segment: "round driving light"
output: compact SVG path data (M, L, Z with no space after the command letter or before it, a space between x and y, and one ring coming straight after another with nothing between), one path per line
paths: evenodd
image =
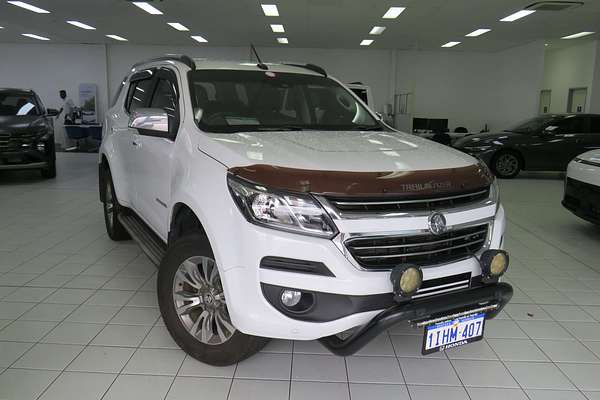
M506 256L502 253L497 253L492 259L490 266L490 272L492 276L498 276L502 275L505 271L508 264L506 258Z
M390 278L392 282L395 295L403 297L409 297L415 294L421 286L423 280L423 276L420 267L412 265L401 265L393 268Z
M509 263L509 258L508 253L502 250L487 250L481 255L480 259L480 263L484 280L489 280L496 279L501 276L507 271Z
M287 289L282 291L281 296L281 303L285 306L289 308L298 305L300 301L302 296L302 292L295 290L291 290Z

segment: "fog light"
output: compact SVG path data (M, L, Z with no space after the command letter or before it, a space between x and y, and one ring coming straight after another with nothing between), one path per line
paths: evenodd
M295 290L294 290L287 289L282 291L281 296L281 303L285 306L289 308L293 307L299 304L300 301L302 296L302 292Z
M391 273L390 277L393 287L394 294L403 297L409 297L415 294L421 286L423 279L422 271L419 266L411 265L401 265L394 268Z
M508 253L502 250L487 250L481 255L480 259L480 263L484 280L488 280L495 279L503 275L507 271L509 263L509 258Z
M37 150L41 152L45 152L46 146L44 142L39 142L41 143L37 143Z

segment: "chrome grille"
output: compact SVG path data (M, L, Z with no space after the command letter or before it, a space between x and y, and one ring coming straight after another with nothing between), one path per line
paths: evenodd
M442 197L393 199L394 198L386 199L379 198L373 199L366 199L326 197L330 204L341 213L375 213L421 211L436 210L461 206L485 200L489 195L489 187L472 192L446 196Z
M368 269L389 269L399 264L410 263L422 266L434 265L447 263L468 257L481 249L485 244L488 235L489 223L452 230L440 235L427 234L380 236L372 236L352 238L345 241L345 245L349 252L362 267Z
M0 133L0 150L8 151L15 150L19 150L23 144L31 144L36 139L37 135L35 134L20 135L16 136L12 136L8 133Z

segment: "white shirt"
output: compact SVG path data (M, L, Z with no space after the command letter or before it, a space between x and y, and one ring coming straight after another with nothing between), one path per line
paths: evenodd
M63 111L65 116L70 118L71 116L71 114L75 106L74 107L74 102L68 97L66 97L63 101Z

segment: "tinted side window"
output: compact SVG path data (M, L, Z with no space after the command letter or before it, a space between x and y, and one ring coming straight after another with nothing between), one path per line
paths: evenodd
M170 74L169 73L161 72L159 76L155 91L150 104L150 108L156 108L163 109L167 114L169 118L169 129L171 134L175 136L178 131L180 118L179 113L177 90L175 84L168 78Z
M590 117L590 133L596 134L600 134L600 117L595 116L591 116L593 117Z
M551 125L557 126L558 134L564 134L583 133L585 130L585 119L581 117L567 117Z
M147 107L149 101L152 94L154 79L148 79L134 82L130 85L128 96L127 111L132 112L139 108Z

